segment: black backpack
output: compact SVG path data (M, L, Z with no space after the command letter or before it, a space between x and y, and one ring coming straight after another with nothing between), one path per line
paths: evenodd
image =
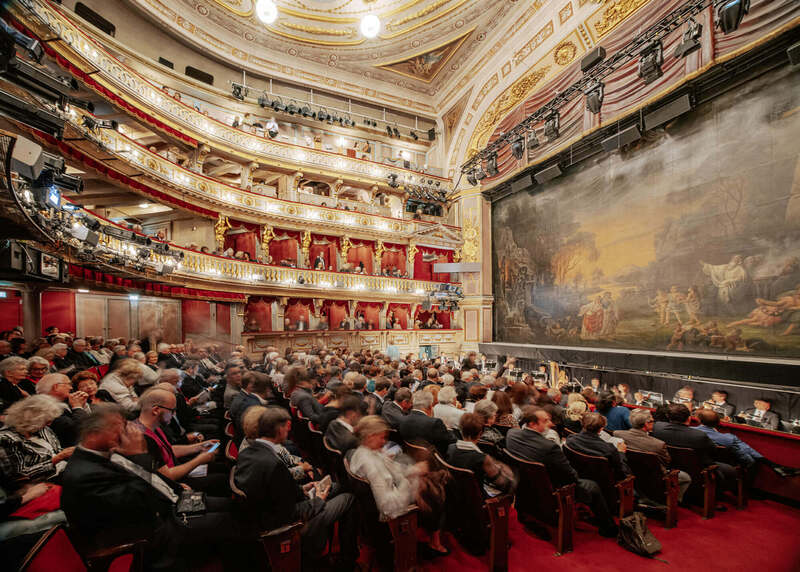
M646 522L646 517L641 513L635 512L631 515L620 519L619 524L619 532L617 540L620 546L639 555L651 558L662 549L662 545L648 528Z

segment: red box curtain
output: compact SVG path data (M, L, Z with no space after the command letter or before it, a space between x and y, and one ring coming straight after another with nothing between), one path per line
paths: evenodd
M337 271L337 253L339 245L339 241L338 237L312 234L312 241L309 250L310 263L313 269L317 269ZM316 258L321 255L324 262L324 268L317 268Z
M297 266L298 258L298 252L300 241L300 231L282 230L275 229L275 237L269 242L269 254L272 260L272 264L280 265L282 260L288 260L294 262Z
M198 300L181 300L181 322L184 338L189 334L210 335L210 319L211 315L209 302Z
M363 313L365 322L366 322L368 329L374 329L376 330L380 328L380 309L383 303L375 302L358 302L356 308L356 317L359 313Z
M390 244L384 243L385 249L382 257L381 264L382 271L386 269L392 270L397 268L403 275L406 271L407 262L406 257L406 249L405 245Z
M443 329L450 329L451 319L451 312L447 311L440 311L433 309L430 311L424 311L418 310L415 322L415 329L417 319L424 330L425 325L432 316L440 325L441 323Z
M324 300L321 313L327 316L330 330L341 330L340 325L343 319L347 318L348 314L348 306L347 302L334 300Z
M216 336L219 338L224 336L229 337L231 332L231 324L230 305L228 304L216 303Z
M267 332L272 331L272 307L273 297L250 297L245 311L246 313L245 331L252 332Z
M299 322L305 322L305 329L309 329L311 311L313 307L313 302L309 299L290 298L288 301L284 317L284 321L285 329L291 330L295 330L299 329Z
M398 320L403 330L404 329L408 329L408 322L410 311L410 304L405 304L389 303L387 310L387 329L390 329L389 318L394 312L394 317Z
M364 269L366 274L373 274L374 245L374 241L359 241L351 240L351 247L348 252L347 258L347 262L351 264L354 270L358 269L360 261L364 263Z
M256 260L256 244L260 237L260 226L242 221L230 220L231 228L225 236L224 245L224 249L233 248L234 253L239 251L248 253L250 260Z
M441 282L450 282L450 273L433 273L433 265L437 262L453 262L453 250L440 249L428 247L418 247L418 251L415 257L414 264L414 279L423 280L429 280ZM437 260L429 262L423 261L424 255L437 255Z

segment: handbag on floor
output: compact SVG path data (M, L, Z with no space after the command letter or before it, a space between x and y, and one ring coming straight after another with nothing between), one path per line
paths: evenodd
M641 512L635 512L631 515L620 519L619 524L618 542L620 546L630 551L643 556L651 558L662 549L662 545L649 529L646 523L646 518Z

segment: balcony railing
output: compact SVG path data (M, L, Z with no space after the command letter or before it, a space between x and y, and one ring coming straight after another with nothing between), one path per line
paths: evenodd
M98 40L88 35L76 25L62 11L47 0L27 0L27 4L39 20L50 32L63 40L71 49L98 71L92 75L93 81L102 80L115 91L122 94L139 108L170 122L194 138L225 146L228 150L250 161L288 163L300 170L306 167L375 184L385 183L389 174L396 174L399 180L436 179L449 186L448 179L364 160L268 139L232 127L205 115L166 94L158 87L110 54ZM30 13L19 3L15 3L14 13L24 22L30 22ZM70 59L70 52L53 43L64 57ZM74 66L82 69L86 67L83 62L73 61Z

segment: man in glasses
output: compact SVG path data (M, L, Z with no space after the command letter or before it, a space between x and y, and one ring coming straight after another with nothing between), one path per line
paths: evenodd
M44 375L36 385L36 393L50 395L65 405L63 413L51 422L51 427L56 434L62 447L71 447L77 444L79 433L79 425L88 413L83 409L88 397L87 393L80 391L73 391L73 384L66 375L56 373Z

